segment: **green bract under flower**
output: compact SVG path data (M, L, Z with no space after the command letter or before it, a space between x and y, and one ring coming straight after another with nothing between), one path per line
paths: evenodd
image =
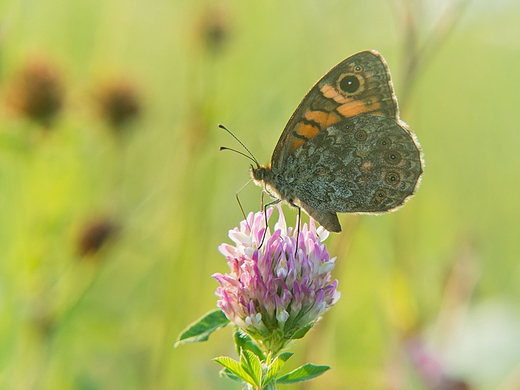
M218 250L226 257L231 271L224 275L219 273L212 275L221 285L215 293L220 299L217 303L229 320L244 330L269 351L277 352L294 337L296 332L312 324L336 303L341 294L337 291L337 280L331 281L331 272L336 258L330 258L326 246L322 243L328 236L328 232L321 227L317 229L313 220L301 227L297 241L295 229L287 227L281 207L279 205L279 220L275 225L273 235L268 229L263 245L259 248L265 228L265 217L263 212L250 213L245 221L240 222L240 227L229 231L229 236L236 245L222 244ZM269 218L273 211L272 208L267 211Z

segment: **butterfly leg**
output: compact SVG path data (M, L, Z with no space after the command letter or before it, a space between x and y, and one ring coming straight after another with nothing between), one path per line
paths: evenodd
M246 215L244 211L243 207L240 201L239 196L240 192L248 185L252 182L252 179L250 179L247 183L242 186L236 193L235 196L238 204L243 216L245 221L246 221L246 224L248 224ZM248 225L248 226L250 229L252 228Z
M267 208L271 206L273 206L281 202L279 199L276 199L266 204L262 207L264 212L265 222L265 229L262 238L259 248L261 248L264 242L268 228ZM265 192L262 192L262 203L263 205L263 201Z
M297 205L292 202L290 202L290 205L298 209L297 228L296 240L296 244L295 257L297 251L299 242L299 238L301 223L301 207Z

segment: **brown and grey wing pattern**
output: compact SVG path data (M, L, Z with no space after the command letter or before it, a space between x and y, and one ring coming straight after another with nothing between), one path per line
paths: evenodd
M321 132L287 158L282 180L290 184L292 195L311 216L317 212L381 213L398 208L414 193L422 173L422 164L420 148L410 131L393 118L368 114L362 114L351 118L347 118Z
M366 51L355 54L338 64L319 80L304 98L288 122L275 148L271 161L271 165L276 171L285 164L285 159L319 133L334 124L339 122L343 119L366 113L378 116L397 118L398 114L397 102L394 93L387 65L381 55L374 51Z

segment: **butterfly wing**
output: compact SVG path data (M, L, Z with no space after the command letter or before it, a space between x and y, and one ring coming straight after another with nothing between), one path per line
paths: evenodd
M334 67L321 79L317 82L304 98L288 122L274 150L271 161L271 168L276 172L281 171L287 157L293 153L318 134L330 126L343 120L364 113L398 119L398 108L388 68L382 56L377 51L365 51L356 54L346 59Z
M414 192L418 185L423 169L420 148L414 136L403 123L391 117L373 115L369 113L347 118L327 128L308 141L287 158L284 177L291 181L291 194L294 203L298 205L328 230L333 231L341 231L335 212L366 213L382 213L399 208Z

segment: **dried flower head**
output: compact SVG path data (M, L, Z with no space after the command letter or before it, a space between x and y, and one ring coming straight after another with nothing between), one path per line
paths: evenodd
M45 126L50 126L58 113L62 107L64 98L64 90L61 78L57 69L49 63L40 59L34 59L26 64L17 77L11 88L10 94L8 96L8 103L19 115L24 115L37 122Z
M215 53L219 53L222 49L229 35L229 24L227 12L223 7L217 6L213 6L207 9L206 9L200 21L199 30L201 34L203 42L208 49Z
M142 107L141 100L137 90L131 82L123 80L109 82L103 85L99 90L97 96L101 115L114 129L118 130L125 125L140 115Z
M335 304L341 295L337 290L337 280L331 282L331 272L336 258L331 259L323 242L329 233L320 226L317 230L313 220L302 226L298 241L293 228L287 228L282 210L279 205L279 220L275 225L273 235L268 229L262 246L259 248L265 228L265 217L263 212L250 213L245 221L240 222L240 227L229 231L229 236L236 245L222 244L218 250L226 257L231 271L225 275L218 273L212 276L221 284L216 293L219 298L218 304L229 320L237 325L249 334L267 350L277 353L293 338L298 331L310 326ZM272 207L268 212L269 217L272 213Z

